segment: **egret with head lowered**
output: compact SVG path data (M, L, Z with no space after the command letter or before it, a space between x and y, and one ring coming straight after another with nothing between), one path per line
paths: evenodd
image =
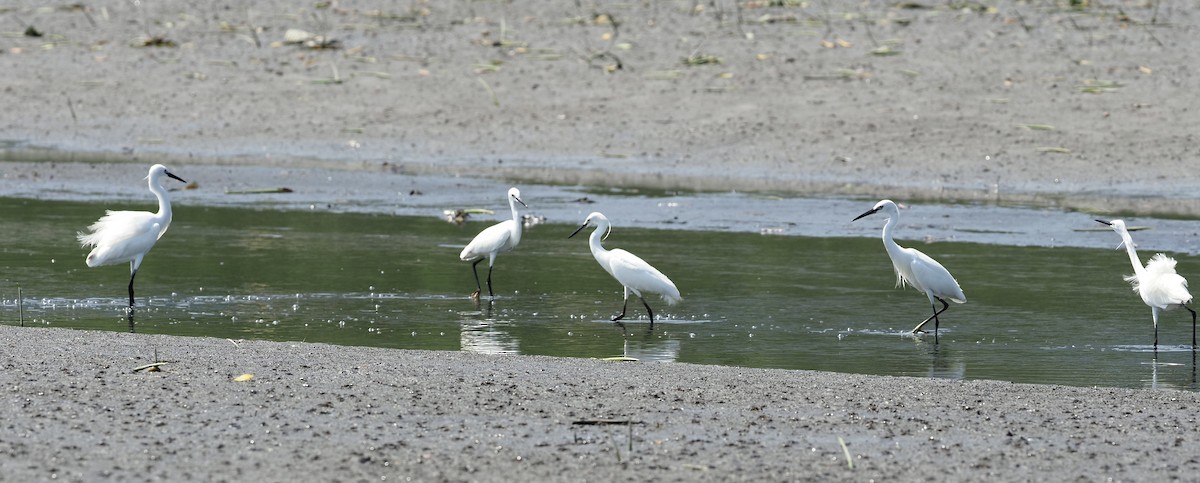
M134 280L144 257L166 231L172 219L172 210L169 197L161 182L164 176L186 183L184 180L168 171L166 167L160 164L156 164L150 168L147 178L150 191L157 197L159 208L157 213L142 211L106 211L105 215L88 227L89 233L81 232L77 233L77 238L82 247L94 247L86 257L87 267L95 267L129 262L131 273L128 290L130 312L134 306Z
M501 222L485 229L476 236L460 253L460 260L465 261L474 261L472 268L477 287L476 291L472 293L471 298L478 298L481 294L481 288L476 266L486 257L488 264L487 284L490 297L494 298L492 286L492 271L496 256L500 253L510 251L518 245L521 239L523 225L517 204L527 208L526 204L520 198L521 194L517 187L508 189L508 201L512 215L512 219Z
M621 249L606 250L601 243L611 230L611 225L606 216L598 212L592 212L586 219L568 238L572 237L589 226L594 226L595 228L589 239L590 249L597 262L613 277L624 286L624 303L621 313L611 320L615 322L625 317L627 310L629 293L633 292L643 304L647 311L652 327L655 314L644 298L643 293L657 293L671 306L683 300L674 283L662 273L634 254Z
M1176 307L1182 307L1191 312L1193 325L1192 344L1196 348L1196 312L1186 305L1192 300L1186 279L1176 272L1176 260L1162 253L1155 254L1143 268L1134 245L1123 220L1106 221L1097 219L1096 221L1109 226L1121 237L1122 242L1118 249L1123 245L1126 249L1135 273L1124 277L1124 280L1131 283L1134 291L1140 295L1145 304L1151 307L1155 333L1154 338L1154 347L1157 352L1158 338L1158 322L1160 312Z
M924 293L928 298L933 314L915 327L913 333L921 332L923 326L931 320L935 322L935 342L937 341L939 322L938 316L949 308L946 298L957 303L966 303L966 298L959 284L949 272L937 261L916 249L901 247L893 240L893 232L898 220L898 207L892 200L882 200L871 209L859 215L853 221L878 213L883 213L887 219L882 231L882 237L885 248L891 260L896 277L896 287L902 287L907 284ZM943 306L939 311L934 301L940 302Z

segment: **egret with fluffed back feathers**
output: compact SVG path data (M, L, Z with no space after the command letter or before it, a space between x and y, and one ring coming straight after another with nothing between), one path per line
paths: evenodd
M1097 219L1096 221L1109 226L1121 237L1122 241L1118 249L1123 245L1126 249L1135 273L1124 277L1124 280L1131 283L1134 291L1140 295L1145 304L1151 307L1155 333L1154 338L1154 347L1157 351L1158 341L1158 322L1160 312L1176 307L1182 307L1191 312L1193 325L1192 344L1196 348L1196 312L1185 304L1193 300L1189 292L1187 280L1176 272L1176 260L1162 253L1155 254L1143 268L1123 219L1107 221Z
M671 306L683 300L674 283L662 273L636 255L621 249L608 250L602 246L602 242L611 230L611 225L606 216L598 212L592 212L585 220L568 238L572 237L589 226L595 227L589 239L590 250L598 263L624 287L624 303L621 313L612 319L615 323L625 317L627 310L629 293L633 292L643 304L647 311L652 327L655 314L644 298L643 293L657 293Z
M147 178L149 189L157 198L160 210L156 213L141 211L106 211L105 215L88 227L89 233L81 232L77 233L77 238L82 247L94 246L86 258L87 267L94 267L129 262L131 273L128 289L130 311L134 306L134 279L145 256L166 231L172 219L172 211L169 196L161 183L163 175L186 183L183 179L171 173L161 164L156 164L150 168Z
M918 250L899 246L893 239L893 231L898 221L898 207L893 201L885 199L879 202L871 209L857 216L853 221L881 212L888 217L881 234L885 248L892 262L896 278L896 287L902 287L905 283L926 294L933 310L933 315L923 321L911 331L915 333L920 332L923 326L931 320L935 322L935 342L937 341L939 324L938 316L950 307L946 299L959 303L966 303L966 298L956 279L937 261ZM935 300L942 303L942 307L939 311L936 307Z
M496 256L500 253L510 251L518 245L521 239L523 226L520 214L516 205L519 204L524 207L529 207L520 199L521 194L518 188L514 187L508 190L508 201L512 214L512 218L486 228L475 237L460 253L460 260L465 261L473 261L472 266L473 273L478 289L470 296L477 299L481 293L481 288L476 266L486 257L488 264L487 284L490 297L494 298L492 286L492 271Z

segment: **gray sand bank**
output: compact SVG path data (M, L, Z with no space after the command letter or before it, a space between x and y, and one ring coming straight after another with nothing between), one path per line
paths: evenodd
M414 2L212 2L204 4L100 0L73 7L22 5L0 9L0 72L0 90L12 100L0 114L0 131L8 158L45 157L44 147L66 151L71 159L109 159L189 163L320 164L345 167L390 164L415 173L469 175L537 182L702 190L774 191L792 194L1058 203L1081 199L1104 208L1200 215L1193 147L1200 113L1195 39L1200 16L1184 2L1088 2L1080 9L1063 2L985 2L952 9L939 2L869 2L858 4L770 2ZM316 49L283 43L290 28L338 40L337 49ZM19 35L31 26L41 37Z
M1193 479L1200 469L1200 437L1195 414L1200 395L1186 392L1043 386L984 381L957 381L675 364L655 364L344 347L318 344L244 341L0 326L4 435L0 440L0 471L7 480L115 480L412 481L841 480L1101 480ZM156 354L168 363L160 373L130 371L153 360ZM610 420L634 422L633 426L576 424ZM843 439L855 467L851 468L837 438ZM249 373L253 381L235 382L234 377Z

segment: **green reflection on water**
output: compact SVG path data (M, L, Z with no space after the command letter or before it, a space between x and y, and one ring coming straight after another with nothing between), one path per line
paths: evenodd
M621 289L591 258L585 239L566 239L578 220L532 227L516 251L499 256L494 276L497 302L476 304L466 297L475 288L469 265L456 259L460 248L491 221L475 221L462 228L433 218L177 206L173 226L143 262L138 278L138 332L320 342L402 348L597 357L628 355L642 360L1081 385L1196 388L1187 313L1168 312L1160 326L1162 345L1156 363L1149 345L1153 337L1149 311L1119 277L1131 270L1123 253L1105 250L1012 247L904 241L939 259L961 282L970 302L954 306L943 316L941 344L904 334L930 311L923 294L896 289L888 260L879 239L773 237L752 234L625 229L619 219L606 245L636 252L676 281L686 300L673 308L649 298L661 319L651 331L639 304L633 303L624 327L607 321L621 309ZM127 331L123 312L128 266L87 269L73 235L108 209L147 209L147 205L122 206L0 199L0 271L4 323L17 324L16 285L23 287L28 325ZM1195 259L1182 256L1178 269L1183 274L1197 273ZM919 229L905 227L900 235L919 236Z

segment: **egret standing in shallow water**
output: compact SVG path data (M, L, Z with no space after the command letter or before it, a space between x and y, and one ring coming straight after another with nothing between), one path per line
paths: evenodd
M474 261L472 268L478 290L472 293L471 298L479 298L481 294L481 287L476 267L486 256L489 264L488 269L487 284L490 297L494 298L492 286L492 270L496 256L500 253L510 251L519 244L522 234L523 224L517 206L518 202L522 207L528 207L520 198L520 191L514 186L508 190L508 201L512 215L512 219L490 226L478 234L463 250L460 254L461 261Z
M937 261L916 249L900 247L894 240L892 233L898 221L898 206L890 200L882 200L871 209L854 218L854 221L882 211L888 217L882 232L882 237L885 248L892 262L896 277L896 287L902 287L905 283L926 294L934 313L915 327L912 332L920 332L923 326L932 319L935 323L935 342L937 341L939 324L938 315L948 309L947 298L957 303L966 303L966 298L960 286L951 274ZM944 305L939 311L936 307L935 300Z
M643 292L660 294L663 300L671 306L683 300L674 283L659 271L637 256L627 251L620 249L606 250L601 243L611 230L611 225L606 216L598 212L592 212L586 219L568 238L572 237L588 226L596 226L589 239L590 249L597 262L624 287L624 304L621 313L612 319L615 323L625 317L628 303L628 297L631 291L639 298L647 310L652 326L654 321L654 313L642 295Z
M1191 312L1193 324L1192 346L1196 348L1196 312L1186 305L1193 299L1188 290L1186 279L1175 272L1176 260L1161 253L1154 255L1144 268L1136 252L1134 244L1123 220L1106 221L1097 219L1096 221L1109 226L1122 238L1122 244L1126 249L1135 273L1124 277L1124 280L1131 283L1134 291L1140 295L1145 304L1151 307L1155 332L1154 347L1157 352L1158 338L1158 319L1161 311L1180 306Z
M89 233L79 232L76 236L82 247L94 247L87 256L86 263L89 267L94 267L129 262L131 273L128 289L130 314L134 306L134 279L145 256L167 229L172 219L172 211L169 197L161 182L163 175L187 183L182 179L169 172L165 166L157 164L150 168L147 178L150 191L156 196L159 204L159 211L155 213L140 211L106 211L105 215L88 227Z

